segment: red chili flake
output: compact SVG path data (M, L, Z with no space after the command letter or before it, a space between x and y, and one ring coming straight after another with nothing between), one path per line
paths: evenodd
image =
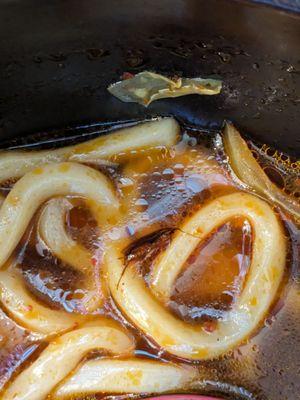
M126 80L130 79L134 77L134 74L133 74L129 72L124 72L121 77L122 80Z
M95 266L97 265L97 259L94 257L92 257L91 260L92 265Z
M213 333L217 328L217 321L205 321L202 326L202 328L205 332L209 333Z
M197 255L192 255L188 258L187 262L189 266L190 265L194 264L197 260L198 256L197 258Z

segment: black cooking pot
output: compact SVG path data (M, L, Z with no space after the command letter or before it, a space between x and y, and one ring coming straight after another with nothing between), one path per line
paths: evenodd
M98 122L139 119L149 116L171 114L188 123L210 129L219 129L224 118L231 119L245 132L249 134L258 142L264 142L295 156L300 155L299 118L299 97L300 67L299 54L300 20L299 14L242 1L216 0L87 0L39 0L0 0L0 139L4 140L34 132ZM135 73L146 69L187 76L220 76L224 81L224 90L220 96L192 96L155 102L147 109L135 104L125 104L109 95L106 88L109 83L118 79L124 71ZM297 7L298 0L289 2L285 0L282 4Z
M24 137L35 132L54 130L52 136L72 135L75 130L67 127L77 127L75 132L90 132L107 123L138 120L157 115L174 115L182 122L209 130L219 130L224 119L230 119L258 143L266 143L296 157L300 156L299 116L300 70L299 50L300 30L300 16L295 12L298 0L294 1L294 12L246 1L214 0L114 0L0 0L0 139L3 147L21 143ZM145 108L135 104L125 104L110 95L105 88L112 82L118 80L124 72L136 73L144 70L153 70L163 74L204 77L214 76L223 78L224 86L221 96L192 96L157 101ZM265 376L267 392L259 390L265 383L260 381L253 389L264 399L283 390L276 381L270 383ZM286 384L290 386L283 391L286 396L293 396L298 386ZM245 395L238 398L250 398L245 391ZM226 370L221 378L226 381Z

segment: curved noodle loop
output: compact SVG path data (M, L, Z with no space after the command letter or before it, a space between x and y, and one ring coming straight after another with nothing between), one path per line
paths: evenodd
M81 195L90 201L93 213L98 221L98 225L107 223L110 217L118 210L119 202L109 181L103 174L89 167L73 163L61 163L45 166L43 169L39 168L21 178L15 185L4 201L0 211L0 266L4 265L24 233L30 220L40 205L49 198L59 195ZM53 310L39 303L25 288L20 274L12 264L9 268L1 271L0 298L2 303L12 316L23 325L37 333L47 336L72 328L82 321L81 316L58 310ZM57 220L44 227L45 238L55 247L53 251L58 250L53 238L60 228L60 234L65 233L64 239L67 244L72 244L63 229L61 221ZM89 299L87 296L87 310L90 311L98 307L101 294L97 286ZM87 259L87 252L77 246L82 257L77 259L77 268L82 261L88 267L91 261ZM47 223L48 218L44 215L42 222ZM108 206L104 216L103 210L104 206Z
M226 352L249 336L265 315L273 301L282 278L285 263L286 251L286 241L281 225L271 207L265 202L248 193L234 193L213 200L197 212L182 225L180 231L176 233L168 249L157 258L152 273L151 294L142 278L136 272L133 265L128 265L124 273L123 252L122 242L118 247L107 247L105 256L110 290L115 301L129 319L140 329L160 346L172 354L189 359L210 359ZM251 224L254 234L251 264L246 283L242 293L232 307L218 323L217 329L213 333L208 333L199 326L191 325L179 319L171 314L160 301L168 302L172 286L184 263L200 241L205 238L208 234L232 218L237 216L245 217Z
M118 355L131 355L134 349L134 342L132 338L117 325L107 320L103 320L93 324L84 326L71 332L67 333L52 341L33 364L23 371L17 377L4 393L3 400L44 400L59 382L63 379L77 366L87 353L95 349L108 351L113 354Z
M36 333L46 336L56 334L69 329L75 328L83 321L83 316L76 314L67 312L60 310L55 310L43 305L36 300L32 294L28 291L24 285L24 280L20 272L12 264L8 269L0 271L0 299L5 308L14 319L26 328Z
M66 231L65 224L67 212L74 206L66 199L61 199L57 198L49 201L46 205L39 220L39 234L46 245L57 257L67 264L71 266L85 276L87 281L87 287L82 289L85 293L81 301L86 312L92 312L100 306L103 302L103 297L102 292L104 287L100 282L100 274L92 263L92 254L81 245L75 242Z
M30 220L40 205L51 197L66 195L77 195L92 200L91 204L99 225L105 223L105 216L108 222L119 208L119 202L115 194L111 183L103 174L89 167L74 163L58 163L60 164L47 165L42 168L38 168L27 174L16 183L11 191L6 198L0 210L0 268L2 267L18 243L25 231ZM105 213L101 213L105 205Z

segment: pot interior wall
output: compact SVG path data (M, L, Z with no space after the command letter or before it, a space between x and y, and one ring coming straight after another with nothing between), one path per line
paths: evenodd
M297 111L300 79L299 43L300 31L299 16L268 7L242 2L219 0L154 0L150 1L126 0L91 0L85 3L79 0L51 1L41 0L38 6L34 0L1 0L0 49L0 139L6 139L39 131L98 121L113 121L140 118L147 116L172 114L191 124L196 124L208 128L219 128L224 118L230 119L259 142L265 142L293 155L300 155L299 119ZM146 69L155 70L162 73L196 76L219 75L224 81L224 90L220 96L205 97L193 96L156 102L147 109L135 104L124 104L108 94L106 88L109 83L118 79L124 71L135 73Z

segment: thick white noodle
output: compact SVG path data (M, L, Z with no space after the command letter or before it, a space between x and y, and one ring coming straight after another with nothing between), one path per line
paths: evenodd
M78 365L85 355L93 350L103 350L108 351L114 355L131 355L134 349L134 342L131 336L130 336L116 324L109 321L104 320L89 326L85 326L63 335L53 340L31 365L18 375L2 396L1 400L44 400L47 396L55 387L60 382Z
M83 320L82 316L61 311L54 310L39 303L34 297L26 288L24 284L24 280L21 274L11 262L11 266L0 272L0 301L5 308L13 318L16 321L26 328L37 334L39 338L54 334L77 327ZM4 197L0 196L0 208L4 200Z
M83 316L76 314L70 313L60 310L54 310L44 305L34 298L34 296L25 288L24 280L21 273L12 264L8 269L0 271L0 300L2 304L15 321L19 323L26 328L33 332L41 335L45 337L67 330L78 327L76 326L83 321Z
M79 272L84 274L86 282L85 287L82 288L83 296L80 302L84 306L84 311L90 313L94 311L103 303L104 295L101 291L100 275L92 263L92 254L80 244L75 242L67 232L65 227L66 215L73 207L69 200L62 198L56 198L50 200L45 206L41 214L38 225L38 231L40 236L45 244L53 254Z
M78 394L82 395L100 393L112 393L116 394L137 393L147 393L151 394L158 393L162 393L176 390L191 389L194 381L198 378L197 370L193 367L163 362L141 359L113 360L109 359L87 360L75 373L66 379L63 383L59 385L52 397L53 399L70 398Z
M273 301L282 278L286 259L286 241L281 224L271 207L265 202L254 196L246 193L234 193L213 200L197 212L182 225L180 231L176 234L167 250L158 258L153 273L152 292L146 285L133 266L129 265L125 269L122 244L107 248L105 259L110 290L115 301L126 316L142 331L168 352L187 359L210 359L225 353L245 340L258 325L264 317ZM219 322L214 332L208 333L199 326L192 325L179 319L171 314L166 308L165 303L169 298L172 285L185 262L201 240L205 238L211 232L232 218L237 216L244 217L251 223L253 234L252 259L246 283L243 291L232 307Z
M300 221L300 204L299 200L288 195L273 183L256 160L248 146L239 133L232 124L227 123L225 127L223 139L224 148L228 156L230 165L235 175L250 189L273 203L278 205L290 214L295 217L298 222Z
M65 147L60 149L36 151L4 151L0 152L0 183L12 178L19 178L31 171L38 166L53 163L65 161L94 162L99 159L108 160L112 157L122 153L126 153L140 149L144 149L161 146L171 146L176 143L180 129L178 123L172 118L162 118L154 121L148 122L131 127L122 129L105 136L100 137L78 145Z
M42 168L38 168L27 174L16 183L11 191L6 198L0 210L0 269L13 251L20 240L36 210L48 199L55 196L76 195L84 197L91 201L91 205L94 210L95 214L99 214L98 224L106 222L112 217L116 218L116 212L119 206L119 202L111 183L103 174L89 167L74 163L61 163L57 164L49 164ZM105 207L105 214L102 212Z

